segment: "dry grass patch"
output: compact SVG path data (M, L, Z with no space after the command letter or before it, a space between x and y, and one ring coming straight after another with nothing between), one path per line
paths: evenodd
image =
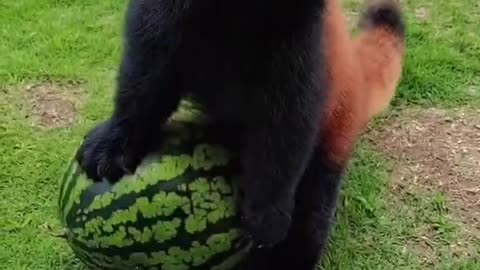
M373 143L376 149L384 153L393 160L394 165L390 185L393 196L397 197L398 203L404 203L409 197L424 198L432 203L437 212L446 212L463 224L459 238L449 240L446 250L435 235L453 229L447 220L437 220L438 217L423 217L429 222L420 222L413 233L414 239L404 248L420 256L424 265L433 266L447 253L451 256L461 258L476 256L476 247L480 242L480 110L468 108L449 110L433 108L426 109L414 108L406 108L389 114L385 119L379 120L380 124L369 130L366 135L367 139ZM446 207L446 201L452 202ZM412 212L412 217L418 215ZM439 193L444 195L437 197Z
M455 210L464 223L468 224L471 229L480 233L480 109L458 109L451 111L440 109L417 109L406 109L398 113L393 114L382 120L380 127L370 130L367 135L380 151L384 152L395 161L396 166L393 172L392 188L396 191L403 191L420 187L427 190L444 192L454 202Z
M67 84L47 82L37 84L26 87L25 99L27 102L27 114L31 117L33 125L49 129L71 127L75 122L78 109L84 99L84 92L78 83Z

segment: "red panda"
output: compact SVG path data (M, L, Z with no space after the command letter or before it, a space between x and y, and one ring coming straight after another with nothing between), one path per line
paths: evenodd
M280 269L313 270L326 249L329 232L334 216L340 183L356 141L362 129L370 119L387 107L395 93L401 74L403 58L406 50L405 35L405 27L401 10L393 0L369 1L360 23L361 33L353 38L348 28L340 0L325 0L325 12L322 17L324 28L323 38L326 62L326 79L330 88L321 118L317 144L307 168L296 191L296 203L291 227L286 240L271 248L259 249L253 252L247 264L249 269Z
M130 0L125 19L124 49L118 71L114 109L110 117L89 131L75 157L89 178L99 181L117 182L124 175L134 172L141 161L162 139L162 128L184 97L191 97L220 126L235 126L238 130L232 140L240 145L244 176L236 185L242 195L238 206L243 227L256 244L267 246L273 257L260 256L269 263L266 267L256 265L255 269L312 269L325 245L336 202L341 177L359 131L369 118L387 105L393 93L400 68L404 28L399 9L387 0L371 4L364 18L363 34L351 40L339 0L229 0ZM280 267L270 267L277 262Z
M328 79L331 89L322 123L324 132L320 142L328 147L328 159L340 166L345 166L349 154L359 133L368 121L387 107L393 97L400 78L403 58L405 50L404 27L396 13L399 9L392 0L371 2L367 8L366 12L360 23L362 32L356 37L352 39L348 29L341 5L338 0L328 0L325 18L326 51Z

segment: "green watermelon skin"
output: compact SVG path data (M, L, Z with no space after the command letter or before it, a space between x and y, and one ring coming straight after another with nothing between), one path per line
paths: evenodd
M88 179L73 158L62 180L59 201L60 218L65 229L68 243L78 258L91 269L116 269L120 270L143 269L154 270L219 269L234 269L251 247L251 243L242 235L234 206L234 195L230 182L234 177L237 158L223 147L214 143L200 133L201 127L191 123L179 122L170 132L160 150L146 158L133 175L129 175L112 185L106 182L95 183Z

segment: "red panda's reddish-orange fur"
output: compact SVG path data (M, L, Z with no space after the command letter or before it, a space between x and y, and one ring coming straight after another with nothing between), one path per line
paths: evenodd
M324 89L328 93L319 122L318 140L312 152L309 163L295 192L295 207L291 225L286 239L277 245L253 250L246 263L246 270L267 270L280 269L313 270L327 249L330 228L335 219L335 212L342 179L345 173L349 156L362 129L370 119L388 106L394 94L400 77L405 49L405 26L402 12L393 0L379 0L367 3L367 7L361 22L361 33L353 38L348 28L340 0L323 0L325 9L322 13L322 51L326 62L320 63L326 68L320 77L328 81Z
M322 133L321 143L328 147L328 160L341 167L345 166L358 134L368 121L387 107L394 95L397 84L400 78L405 47L403 34L397 32L387 24L379 25L372 22L372 18L367 15L362 26L362 32L356 37L352 37L348 28L340 0L326 0L327 9L324 16L325 28L325 40L327 63L328 79L331 89L322 123ZM374 8L376 3L369 3L370 8Z

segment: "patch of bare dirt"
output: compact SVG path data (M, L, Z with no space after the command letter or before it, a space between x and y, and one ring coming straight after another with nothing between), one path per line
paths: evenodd
M425 7L422 7L415 9L415 17L418 21L422 22L427 21L430 16L429 15L429 10Z
M391 115L383 120L381 125L368 131L367 136L377 148L396 161L392 177L392 187L395 192L403 192L420 187L432 191L443 191L455 205L454 214L464 222L474 235L480 231L480 110L470 109L445 110L433 109L406 109L398 113Z
M41 83L29 86L26 90L26 97L28 116L32 118L32 123L34 126L38 126L49 129L70 127L75 123L78 109L83 100L84 92L78 83L65 84L50 82Z
M478 85L471 85L467 87L465 91L467 95L471 96L476 97L480 96L480 84Z

